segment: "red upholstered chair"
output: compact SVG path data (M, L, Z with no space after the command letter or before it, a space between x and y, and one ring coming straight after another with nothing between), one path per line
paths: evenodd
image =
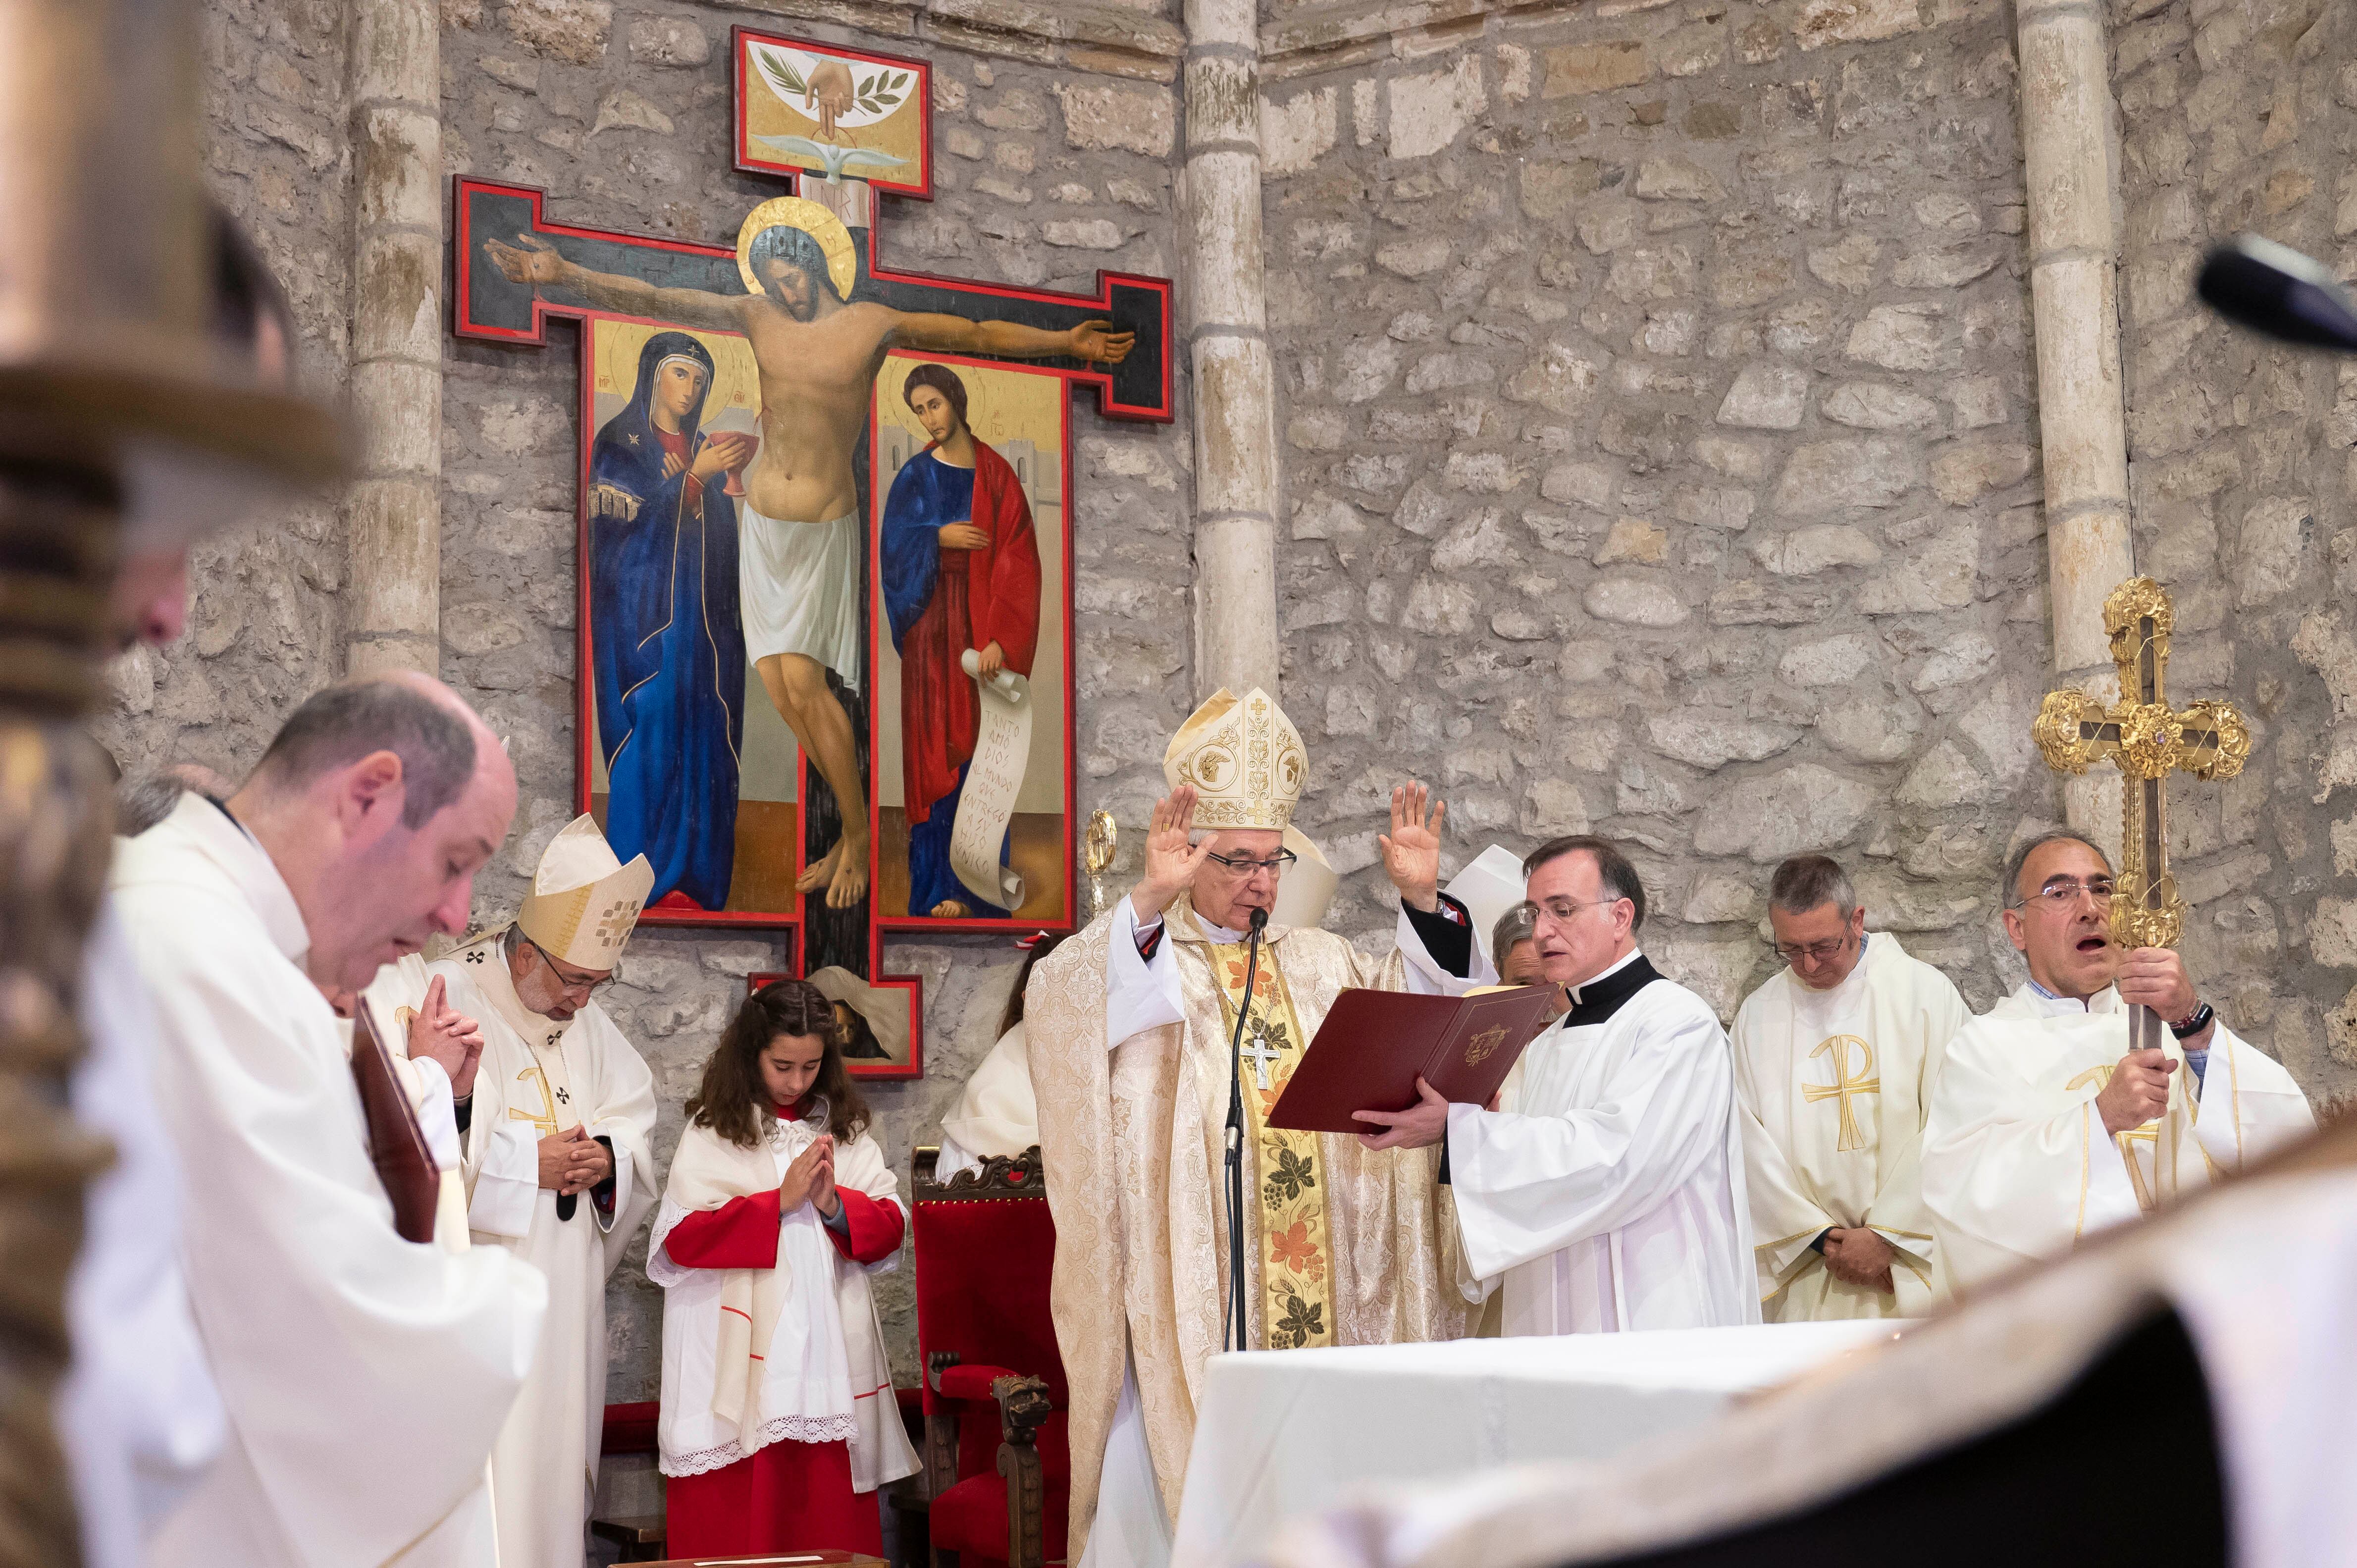
M956 1552L961 1568L1035 1568L1061 1558L1067 1541L1070 1466L1066 1432L1067 1388L1048 1302L1055 1240L1036 1147L1013 1159L994 1159L982 1173L962 1173L944 1185L933 1181L935 1148L918 1149L913 1170L912 1223L918 1336L924 1368L925 1455L930 1539L937 1568L944 1553Z

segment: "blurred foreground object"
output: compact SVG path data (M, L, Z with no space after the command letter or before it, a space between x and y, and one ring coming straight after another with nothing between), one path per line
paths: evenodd
M2245 235L2212 252L2197 282L2200 298L2231 321L2286 343L2357 353L2357 311L2348 295L2324 266L2296 251L2260 237Z
M339 467L334 417L271 386L249 346L215 330L221 240L199 182L196 10L184 0L0 0L0 1248L11 1263L0 1298L0 1568L53 1568L80 1562L71 1501L49 1411L69 1351L62 1295L81 1236L82 1185L109 1158L106 1144L78 1130L65 1109L67 1075L81 1047L73 1016L75 980L109 856L109 770L80 725L102 692L102 664L113 644L106 607L121 553L135 535L141 549L183 547L204 521L249 508L276 488L325 481Z

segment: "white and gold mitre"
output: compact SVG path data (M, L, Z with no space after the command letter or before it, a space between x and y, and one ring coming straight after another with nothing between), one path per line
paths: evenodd
M1197 828L1282 830L1287 827L1307 779L1306 753L1298 732L1272 697L1256 687L1241 699L1223 687L1193 713L1174 736L1164 758L1166 781L1172 789L1189 785L1198 794L1192 822Z
M622 865L590 815L584 814L566 825L547 845L516 920L524 936L558 960L584 971L611 971L616 965L655 878L651 866L642 854Z

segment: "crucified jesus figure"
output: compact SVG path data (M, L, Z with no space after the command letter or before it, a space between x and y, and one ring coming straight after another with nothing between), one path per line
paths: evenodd
M744 477L747 494L740 509L739 599L748 650L769 697L833 792L841 808L842 835L797 880L803 895L824 885L829 908L850 908L867 892L870 840L867 803L849 718L824 679L828 668L856 690L861 664L859 625L863 536L853 462L856 445L866 424L874 381L891 348L1017 358L1069 357L1116 365L1131 351L1135 336L1098 320L1058 331L850 302L836 289L819 242L800 228L778 224L755 236L748 261L762 293L734 295L655 285L581 268L528 233L514 246L487 240L488 258L512 282L576 290L599 309L747 337L754 352L762 394L760 450Z

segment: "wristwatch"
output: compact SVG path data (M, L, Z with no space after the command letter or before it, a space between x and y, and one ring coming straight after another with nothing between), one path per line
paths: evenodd
M2203 1002L2186 1020L2170 1022L2169 1026L2173 1035L2180 1040L2199 1034L2215 1019L2214 1008Z

